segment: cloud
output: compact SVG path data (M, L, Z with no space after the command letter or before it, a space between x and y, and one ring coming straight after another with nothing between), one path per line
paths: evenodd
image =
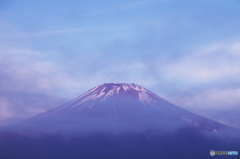
M38 93L27 93L23 91L21 92L1 92L0 95L1 95L0 102L0 110L1 108L0 115L0 126L5 125L13 124L43 112L58 106L61 105L67 101L66 99L44 94Z
M0 100L1 111L0 112L0 125L4 125L4 124L6 121L7 120L10 118L13 118L15 115L15 113L11 111L9 100L8 102L5 98L1 97Z
M240 64L240 60L239 47L240 43L238 41L232 44L230 43L219 43L208 46L203 48L199 51L197 51L191 54L188 54L178 59L164 68L165 69L164 73L166 78L173 79L178 79L182 81L193 83L199 83L197 84L205 83L233 78L237 79L240 75L240 68L238 67Z
M18 49L9 47L7 48L2 46L0 49L0 62L1 64L0 73L2 76L0 79L2 85L0 85L2 91L8 91L12 90L19 91L24 90L27 92L45 92L50 90L55 87L67 87L72 84L71 78L58 67L53 63L47 60L46 53L40 52L34 50L28 49Z
M179 106L195 113L206 117L217 121L225 124L240 128L239 119L240 107L240 103L239 99L240 95L240 88L206 88L202 90L192 90L168 96L166 98L173 103Z
M240 88L235 88L237 89L212 89L196 92L189 95L184 95L180 96L173 100L177 103L178 103L187 108L194 109L206 109L225 110L231 110L235 108L238 108L240 105L239 96L240 98Z
M69 96L72 97L73 92L71 90L63 92L59 91L59 89L67 90L72 87L73 84L75 88L80 85L77 82L70 78L68 74L63 72L62 70L53 63L46 60L44 53L29 49L17 49L12 47L8 47L0 46L0 97L0 107L1 111L0 116L0 125L14 123L20 120L24 119L55 107L66 102Z

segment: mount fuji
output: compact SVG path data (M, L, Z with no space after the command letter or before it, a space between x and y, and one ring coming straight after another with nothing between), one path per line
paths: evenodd
M83 158L94 159L98 158L103 159L131 159L135 158L140 159L174 159L178 158L185 159L195 159L212 158L209 153L211 150L220 151L239 151L240 145L239 130L201 116L179 107L171 103L148 90L136 84L114 83L106 83L93 88L75 99L63 105L23 121L8 128L4 131L0 133L0 158L9 159L26 159L30 158L43 159L54 159L52 158L64 159L68 158L75 159ZM228 159L230 156L216 156L220 159Z
M200 131L206 131L214 133L232 133L235 129L225 125L206 118L181 108L169 102L148 90L138 85L134 84L116 83L118 84L110 83L106 83L93 88L75 99L61 106L43 113L24 121L17 125L18 128L23 128L28 130L55 131L67 132L76 131L84 132L93 131L149 131L149 130L153 131L164 132L176 130L182 128L196 129Z

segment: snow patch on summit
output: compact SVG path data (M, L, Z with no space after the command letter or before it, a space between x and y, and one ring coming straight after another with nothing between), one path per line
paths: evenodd
M90 103L94 103L96 100L100 99L100 101L105 100L110 97L116 95L122 95L133 94L133 95L137 93L138 94L138 98L141 103L145 105L149 104L153 104L157 101L153 99L155 99L149 91L142 87L135 84L127 84L123 83L117 84L110 83L110 84L105 83L105 84L95 87L79 97L74 100L75 101L73 105L70 107L72 108L76 107L82 104L85 105L89 105L89 101Z
M130 89L129 88L127 85L123 85L123 88L125 92Z
M119 90L122 88L118 87L117 90L117 94L119 94Z
M132 88L137 91L148 91L142 87L135 84L130 84L131 88Z
M110 96L114 94L116 90L114 89L109 91L105 94L105 98Z
M146 92L142 92L142 91L138 93L139 97L139 100L144 104L151 104L151 100L147 94Z

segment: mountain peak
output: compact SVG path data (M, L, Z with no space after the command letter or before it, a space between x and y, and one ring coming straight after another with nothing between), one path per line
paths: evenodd
M99 86L96 87L100 88L113 89L118 89L120 90L121 88L125 91L132 89L138 91L147 91L146 89L141 86L138 85L133 83L129 84L125 83L105 83Z
M152 99L153 98L149 98L149 94L151 94L155 96L157 96L149 91L143 87L133 83L129 84L125 83L105 83L96 87L95 87L87 92L81 96L77 98L77 100L82 99L82 98L94 100L98 99L105 100L110 97L110 98L114 96L123 96L128 97L137 98L143 103L149 103Z

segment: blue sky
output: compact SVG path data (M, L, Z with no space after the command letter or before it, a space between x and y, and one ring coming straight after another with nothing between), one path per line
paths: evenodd
M136 83L152 91L175 104L206 117L240 128L239 120L240 108L240 18L240 2L236 0L209 1L205 0L123 0L107 1L91 0L87 1L75 0L45 0L39 1L21 0L0 0L0 126L14 123L55 107L80 95L93 87L107 82Z

